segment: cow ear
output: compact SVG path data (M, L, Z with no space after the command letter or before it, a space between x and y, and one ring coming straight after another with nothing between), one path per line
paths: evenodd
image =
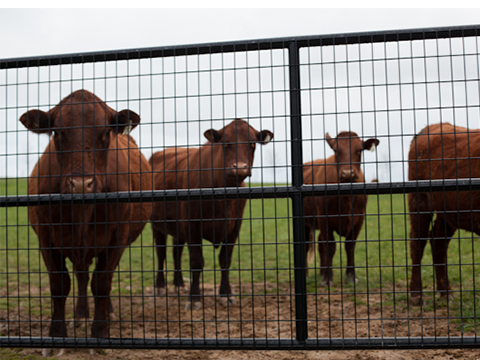
M364 150L369 150L373 152L373 150L374 152L377 145L378 147L379 141L378 139L370 139L368 140L363 142L363 146Z
M40 110L34 109L36 110L30 110L23 114L20 118L20 122L29 130L36 133L51 133L51 118L49 113Z
M210 130L205 131L204 135L206 139L210 141L212 143L214 143L222 141L222 136L220 132L216 130L212 129L208 129Z
M264 130L262 131L257 133L257 140L263 145L264 145L270 142L273 138L273 133L268 130Z
M331 138L328 132L327 132L325 136L327 142L332 149L332 150L336 152L337 150L337 143L336 139Z
M127 134L140 123L140 116L134 112L130 110L126 109L119 112L114 112L116 113L112 116L111 123L112 127L116 130L118 134Z

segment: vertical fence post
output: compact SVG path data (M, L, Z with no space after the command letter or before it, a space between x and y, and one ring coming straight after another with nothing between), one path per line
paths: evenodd
M301 123L300 86L299 48L297 42L294 41L289 44L289 74L290 96L291 132L292 183L293 191L291 195L292 200L293 222L294 258L295 299L296 321L296 335L297 341L302 342L308 338L307 317L306 274L305 270L306 264L304 232L304 203L301 191L303 183L302 131Z

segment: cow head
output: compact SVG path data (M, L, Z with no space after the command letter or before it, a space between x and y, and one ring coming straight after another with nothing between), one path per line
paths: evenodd
M257 143L264 145L273 140L273 133L268 130L264 130L260 132L256 130L245 121L241 119L236 119L220 130L211 129L207 130L204 134L211 144L218 145L223 147L223 155L221 161L224 162L213 166L225 169L225 180L227 184L234 184L238 187L247 176L251 176L251 167L253 163L255 147Z
M100 99L93 94L85 90L79 90L66 97L56 106L47 112L39 110L30 110L21 116L20 120L26 128L35 133L46 133L53 137L47 152L55 154L58 164L61 178L60 185L62 193L89 193L106 191L105 178L107 167L108 150L116 148L116 135L128 132L140 122L140 117L135 113L129 110L124 110L117 112L108 106Z
M355 132L340 132L336 138L331 138L327 132L326 135L326 140L335 153L335 157L337 165L339 182L356 182L361 172L361 167L360 169L362 151L367 150L373 150L379 143L379 139L370 139L366 141L361 140Z

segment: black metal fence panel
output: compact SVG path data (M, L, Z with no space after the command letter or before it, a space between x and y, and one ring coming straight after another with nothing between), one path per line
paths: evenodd
M323 349L478 348L480 234L478 209L480 184L478 142L480 123L480 26L472 26L264 40L0 60L0 347L58 348Z

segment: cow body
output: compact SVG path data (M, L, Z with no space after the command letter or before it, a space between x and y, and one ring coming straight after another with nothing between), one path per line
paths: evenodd
M202 247L202 238L212 242L215 247L222 246L219 258L221 273L220 297L223 303L234 303L228 272L231 261L231 255L240 230L246 200L214 200L203 199L199 201L184 201L161 203L156 203L154 209L152 227L156 244L159 265L156 285L159 295L165 290L164 264L166 253L166 239L169 234L174 238L174 264L175 268L174 283L176 287L184 287L180 261L184 243L190 247L190 267L192 274L190 297L187 307L193 304L197 309L200 305L199 277L204 265ZM154 186L156 190L171 189L219 188L228 187L243 187L245 178L250 175L256 143L266 144L273 138L273 134L267 130L259 132L243 120L237 119L219 131L211 129L204 133L209 142L199 148L186 148L174 147L161 152L154 153L149 161L154 173Z
M32 132L53 134L52 139L31 173L28 184L28 194L73 193L90 193L151 190L152 184L149 164L140 152L133 138L122 134L126 127L135 126L140 120L136 114L127 110L117 113L96 96L84 89L71 94L48 112L32 110L24 114L20 120ZM90 317L86 295L89 278L89 267L96 258L96 263L90 287L95 298L95 313L91 331L92 337L109 337L108 312L112 310L109 296L113 274L126 247L139 236L151 215L151 204L103 203L99 200L97 204L72 205L66 202L61 205L29 207L29 220L39 239L41 252L50 276L53 312L50 336L67 336L65 321L65 302L70 290L71 283L65 259L71 259L78 284L78 298L75 310L75 318Z
M334 237L334 232L346 238L345 246L347 255L347 262L346 277L347 281L358 281L355 274L354 259L355 242L362 228L368 197L367 195L348 196L306 197L304 201L305 233L308 239L307 244L307 254L310 259L314 253L315 230L320 230L318 244L321 267L320 274L322 278L321 285L333 285L333 278L332 263L336 248ZM321 184L351 182L364 182L364 176L360 166L362 151L380 143L377 139L370 139L365 142L359 139L357 134L352 132L341 132L334 140L326 134L327 141L335 153L331 157L310 162L304 164L304 184Z
M433 262L435 267L437 288L443 298L453 298L447 272L447 249L451 238L457 229L463 229L480 235L480 213L471 211L480 207L480 192L429 192L408 194L408 202L410 217L410 253L412 261L412 268L410 288L411 304L422 305L424 301L422 290L421 263L425 246L428 238L432 247ZM426 127L417 134L412 141L409 153L409 180L459 179L480 177L480 150L476 145L480 140L480 131L452 125L448 123L441 123ZM433 225L430 229L435 214Z

